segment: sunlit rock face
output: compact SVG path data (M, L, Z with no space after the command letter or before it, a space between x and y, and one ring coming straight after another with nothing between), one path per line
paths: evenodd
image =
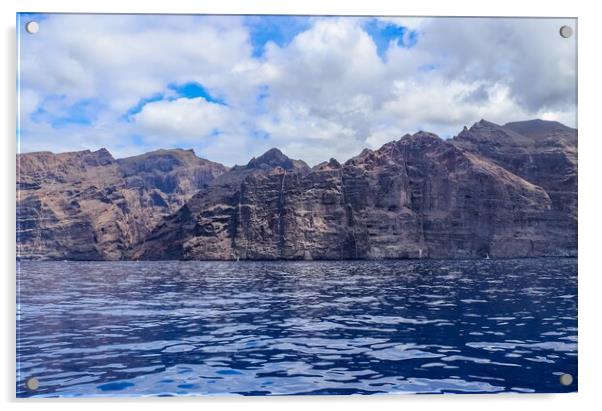
M94 260L116 260L124 258L129 247L143 240L162 219L178 210L191 196L228 169L224 166L198 158L191 150L160 150L139 156L115 160L107 150L103 149L94 152L86 151L57 154L43 152L17 155L17 257L23 258Z
M310 168L300 160L291 160L275 148L243 166L237 166L216 178L185 203L183 207L165 219L142 241L127 252L127 259L194 259L223 260L246 259L364 259L400 258L452 258L573 256L577 255L577 132L558 123L536 120L499 126L482 120L453 139L443 140L430 133L420 132L386 144L377 150L367 150L342 164L333 159Z
M457 147L494 163L527 181L545 190L551 202L551 207L534 228L534 235L542 237L541 241L534 243L535 252L544 255L577 255L577 209L578 203L577 130L565 126L557 122L538 120L508 123L502 127L485 121L479 122L469 129L463 131L451 141Z
M452 139L444 140L423 131L386 144L377 150L367 150L341 164L335 158L311 168L303 161L291 159L275 148L241 166L229 168L197 157L192 150L160 150L116 161L106 149L57 154L46 152L22 154L17 157L17 253L19 258L101 260L136 259L306 259L462 258L501 257L569 256L577 255L577 131L558 123L539 120L511 123L501 126L482 120Z

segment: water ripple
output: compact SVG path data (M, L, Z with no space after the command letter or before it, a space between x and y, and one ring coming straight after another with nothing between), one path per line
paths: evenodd
M577 390L577 265L575 259L537 259L529 260L329 262L18 262L19 282L17 353L17 396L239 395L344 394L502 392L568 392ZM24 388L26 378L37 376L41 388L33 393ZM571 373L576 381L569 387L559 385L559 374Z

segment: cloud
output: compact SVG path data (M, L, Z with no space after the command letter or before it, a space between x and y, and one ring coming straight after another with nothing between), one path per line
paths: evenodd
M229 165L244 163L271 147L278 147L291 156L314 164L334 156L343 161L367 147L375 148L408 132L429 130L448 138L482 117L499 123L537 117L558 120L575 127L576 93L575 38L564 39L558 35L558 27L575 21L558 19L296 17L265 16L56 15L44 15L39 33L33 37L21 29L20 115L21 149L59 151L106 147L118 157L164 147L194 148L197 154Z
M437 66L441 74L447 78L461 79L466 82L485 81L493 84L502 83L510 87L511 94L524 109L536 112L543 107L553 107L574 108L576 84L576 38L564 39L557 33L562 24L574 25L575 21L558 19L451 18L448 19L429 19L421 23L420 29L424 34L420 40L421 51L419 58Z
M141 134L152 139L157 138L159 143L167 137L186 142L194 142L219 134L219 130L227 124L229 115L229 109L222 105L210 102L201 97L191 99L183 98L153 102L146 104L141 111L133 116L134 123Z

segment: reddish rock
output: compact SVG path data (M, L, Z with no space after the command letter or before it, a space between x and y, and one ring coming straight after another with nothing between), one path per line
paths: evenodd
M156 229L146 241L133 249L132 257L138 259L366 259L393 258L451 258L576 256L576 146L563 134L542 132L523 135L512 130L518 123L506 128L481 122L448 142L430 133L420 132L386 144L377 151L367 150L342 165L334 160L320 164L312 169L289 167L292 161L278 152L278 161L258 163L254 160L221 176ZM529 155L537 157L531 167L525 162ZM273 156L273 149L265 155Z
M107 150L103 149L94 152L87 151L57 154L46 152L17 155L17 254L19 258L95 260L115 260L122 259L126 250L146 237L159 221L177 210L196 192L226 170L223 166L196 157L192 151L178 150L160 150L139 156L115 160Z
M342 164L334 159L311 168L301 160L292 160L275 148L241 166L227 168L196 157L192 151L162 150L117 161L105 150L58 154L36 153L19 155L17 174L17 222L18 256L24 258L69 259L201 259L206 260L272 259L484 258L493 257L577 256L577 131L554 122L536 120L498 125L482 120L450 140L443 140L431 133L420 132L386 144L377 150L366 150Z

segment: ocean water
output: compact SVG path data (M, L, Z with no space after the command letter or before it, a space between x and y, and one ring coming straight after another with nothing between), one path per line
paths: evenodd
M17 397L54 396L249 395L430 393L569 392L577 391L577 259L527 259L454 261L437 260L310 262L18 262L17 353ZM25 380L35 376L41 385L34 391L25 389ZM575 377L570 387L559 384L563 372Z

